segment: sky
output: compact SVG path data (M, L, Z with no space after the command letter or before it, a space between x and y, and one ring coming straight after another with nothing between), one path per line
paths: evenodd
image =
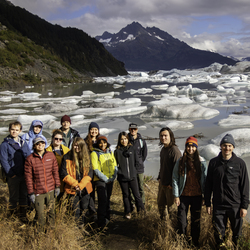
M64 27L74 27L82 30L93 37L100 35L105 31L112 33L116 33L134 21L138 22L144 27L157 27L193 47L199 49L213 51L226 56L231 56L239 59L250 56L250 0L145 0L9 0L15 5L21 7L53 24L58 24Z

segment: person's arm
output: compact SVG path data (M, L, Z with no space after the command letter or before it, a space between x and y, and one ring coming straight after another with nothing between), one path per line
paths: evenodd
M74 189L77 185L78 187L78 181L74 178L68 174L67 167L67 155L65 155L62 160L62 162L61 167L59 171L61 179L66 183L72 187L74 187Z
M100 164L102 164L98 162L98 158L97 153L93 151L90 156L91 158L91 159L93 170L96 176L102 181L107 182L108 180L108 178L102 173Z
M52 166L52 174L55 181L55 187L60 187L61 183L60 182L59 172L58 163L56 158L53 153L51 154L52 156L53 161Z
M240 185L241 203L241 209L243 209L242 214L243 215L245 214L246 215L246 212L243 210L247 210L249 202L249 180L248 173L245 162L242 160L241 168ZM242 217L246 217L244 216L242 216Z
M143 144L142 157L143 163L146 159L147 155L147 145L145 140L143 140Z
M115 168L113 176L110 178L109 178L108 182L113 182L115 179L117 175L118 170L117 165L116 159L115 158L113 152L111 152L111 159L113 160L111 160L114 167Z
M15 173L10 165L8 160L9 152L7 143L2 143L0 147L0 156L1 164L4 170L7 177L14 177L15 175Z
M211 198L213 187L213 172L212 168L213 168L211 161L210 160L207 172L207 175L205 185L205 190L204 194L205 204L207 208L207 213L210 214L211 214Z
M33 171L32 162L30 158L29 158L25 160L24 170L25 180L27 188L28 195L29 194L35 193L34 192L34 188Z
M172 189L173 187L172 191L175 198L174 201L177 206L181 205L180 204L179 193L179 160L178 160L175 165L173 170L172 179Z

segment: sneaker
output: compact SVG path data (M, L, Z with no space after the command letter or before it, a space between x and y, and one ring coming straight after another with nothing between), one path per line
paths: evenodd
M129 213L124 216L126 217L124 218L131 219L131 213Z

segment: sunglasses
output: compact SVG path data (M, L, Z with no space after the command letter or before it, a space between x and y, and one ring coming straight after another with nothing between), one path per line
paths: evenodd
M62 141L64 139L62 138L53 138L56 140Z

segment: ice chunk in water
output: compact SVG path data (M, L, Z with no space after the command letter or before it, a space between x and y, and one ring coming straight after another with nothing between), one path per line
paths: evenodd
M44 123L51 120L56 120L56 117L51 115L33 115L35 116L29 115L19 115L17 119L17 120L23 124L32 124L30 123L34 120L39 120L43 122Z
M158 128L166 127L166 126L170 128L174 131L177 130L188 130L193 128L195 126L190 122L181 121L175 120L166 120L168 121L163 121L153 122L147 123L153 127L160 127Z
M219 126L226 127L249 127L250 121L250 116L240 115L231 114L228 118L224 119L221 119L218 123Z
M26 93L18 94L18 96L22 99L30 99L28 100L37 99L41 94L40 93L30 92Z
M200 146L199 148L199 152L201 156L205 158L205 159L209 161L210 160L215 157L220 153L220 147L216 145L212 144L209 144L205 146Z

